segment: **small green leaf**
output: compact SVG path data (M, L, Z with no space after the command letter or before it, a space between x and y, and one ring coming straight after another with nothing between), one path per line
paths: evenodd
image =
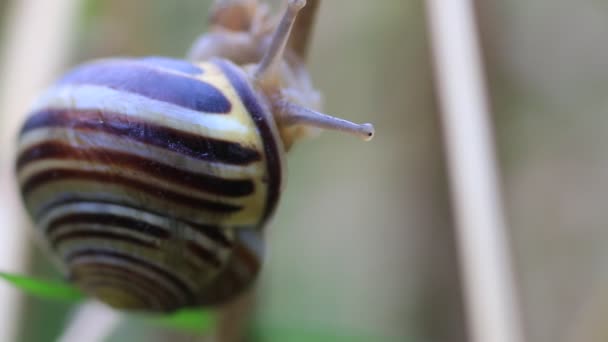
M203 333L211 330L215 323L215 316L211 311L200 309L188 309L186 310L182 310L170 315L163 316L147 315L142 315L147 318L148 318L150 322L156 325L163 326L183 331L198 333Z
M70 302L78 302L83 300L86 296L79 290L70 284L56 281L36 279L30 277L12 274L4 272L0 272L0 277L17 288L30 295L45 299L58 300ZM198 309L182 310L170 315L164 315L140 314L136 315L156 325L183 331L199 333L203 333L208 331L215 325L215 317L210 311Z
M36 279L24 276L0 272L0 277L26 293L30 295L47 299L75 302L83 300L84 296L77 288L66 283L56 281Z

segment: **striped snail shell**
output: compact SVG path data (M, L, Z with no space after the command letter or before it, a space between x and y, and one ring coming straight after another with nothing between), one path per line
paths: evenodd
M303 67L290 57L286 43L294 20L305 1L291 0L278 25L253 8L248 12L252 23L241 32L221 30L202 37L192 49L189 61L160 57L105 59L82 65L67 74L38 99L20 131L16 164L17 177L25 204L43 241L71 281L88 294L115 308L167 312L187 307L221 304L233 298L252 284L260 269L264 253L263 228L275 209L281 192L285 152L295 140L307 135L316 127L347 131L368 138L374 133L371 124L359 125L325 115L304 106L318 101ZM249 37L248 55L237 62L230 59L235 47L243 48L243 34Z

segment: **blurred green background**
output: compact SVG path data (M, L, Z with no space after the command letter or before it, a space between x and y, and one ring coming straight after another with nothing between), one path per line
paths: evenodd
M288 158L288 183L276 216L268 228L269 258L257 286L256 302L249 335L257 341L368 341L466 341L464 314L444 165L423 2L407 0L357 1L335 0L322 2L308 62L316 86L324 94L325 112L360 122L374 122L378 135L368 144L346 136L329 133L295 147ZM490 92L494 111L502 177L526 332L530 341L607 341L608 293L606 207L608 195L608 156L605 147L607 133L608 49L603 45L608 29L608 6L599 0L477 1ZM210 1L196 0L163 1L159 0L82 0L66 68L88 59L109 56L165 55L182 57L192 41L205 29ZM54 341L70 315L70 305L27 299L19 341ZM111 341L191 341L190 337L163 331L136 320L126 320L112 337ZM51 267L34 251L31 274L54 276ZM7 9L12 1L0 0L0 22L7 35Z

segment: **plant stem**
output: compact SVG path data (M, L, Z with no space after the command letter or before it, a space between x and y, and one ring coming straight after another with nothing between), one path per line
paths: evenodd
M452 192L452 201L456 219L460 258L462 269L471 340L478 342L523 342L518 301L514 284L505 224L499 188L493 139L489 122L490 115L482 72L482 65L471 0L427 0L427 13L432 36L436 70L437 87L442 109L442 119Z
M289 44L292 50L297 54L299 58L305 61L307 59L308 51L314 27L316 14L318 10L321 0L307 0L307 4L300 12L292 29L292 31Z
M24 216L14 173L14 159L18 126L22 123L32 97L50 82L60 68L64 65L70 50L70 34L73 30L74 18L77 6L82 1L68 0L42 1L31 0L11 1L7 12L3 39L0 40L5 42L0 61L0 187L3 191L0 209L2 245L0 249L0 270L8 272L22 273L26 270L28 239L27 229L28 223ZM20 301L18 293L7 284L2 282L0 289L0 341L15 341L20 315Z
M219 310L219 314L214 338L213 342L239 342L245 340L245 332L249 319L249 315L253 308L255 298L254 291L250 290L235 300L227 304Z
M61 337L57 341L62 342L99 341L104 341L114 330L117 325L120 321L121 317L118 313L107 307L97 302L89 301L80 306Z

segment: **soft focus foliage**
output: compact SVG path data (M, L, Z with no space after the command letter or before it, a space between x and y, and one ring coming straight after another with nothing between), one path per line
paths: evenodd
M49 281L45 281L24 276L11 274L0 272L0 278L10 283L21 290L30 295L47 299L70 301L79 301L83 299L83 294L77 289L64 282Z

